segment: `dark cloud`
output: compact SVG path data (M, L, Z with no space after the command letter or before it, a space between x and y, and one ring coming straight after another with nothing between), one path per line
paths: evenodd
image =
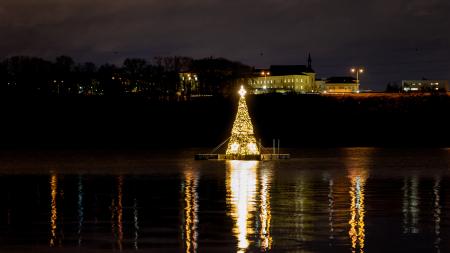
M367 66L367 72L362 78L367 80L368 87L381 89L388 81L426 77L431 78L449 78L450 37L448 30L450 23L447 17L450 7L448 0L389 0L367 1L345 0L336 1L318 0L249 0L245 1L231 0L226 1L214 0L127 0L1 0L0 5L0 57L22 54L35 55L51 58L61 54L69 54L82 61L109 62L120 62L127 57L140 57L149 58L162 55L182 55L195 57L222 56L259 67L275 64L300 64L305 63L307 53L311 51L316 71L322 76L347 74L349 67L353 65Z

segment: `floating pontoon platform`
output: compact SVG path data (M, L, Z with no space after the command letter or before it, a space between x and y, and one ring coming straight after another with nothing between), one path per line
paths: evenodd
M198 154L196 155L195 156L195 160L256 160L260 161L273 160L279 160L290 159L290 154L271 154L249 155L243 156L220 154Z

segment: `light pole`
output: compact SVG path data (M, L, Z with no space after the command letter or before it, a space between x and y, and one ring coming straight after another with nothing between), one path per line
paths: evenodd
M266 87L267 83L267 78L268 74L270 77L270 72L268 71L263 71L262 70L261 75L264 76L264 83L263 88L266 89L267 85Z
M365 70L361 67L352 67L351 70L352 73L356 73L356 81L358 88L359 91L359 74L362 74L364 71Z

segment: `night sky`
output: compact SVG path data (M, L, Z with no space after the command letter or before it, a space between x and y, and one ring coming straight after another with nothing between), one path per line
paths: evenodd
M375 1L345 0L249 0L245 1L229 0L158 0L0 0L0 59L16 55L32 55L51 59L62 54L73 56L77 61L109 62L120 64L127 56L151 59L156 56L224 57L257 67L267 67L272 64L306 64L307 53L311 53L314 68L320 78L335 75L349 75L349 68L358 64L368 69L361 77L361 88L383 90L388 82L406 79L450 79L450 0L379 0Z

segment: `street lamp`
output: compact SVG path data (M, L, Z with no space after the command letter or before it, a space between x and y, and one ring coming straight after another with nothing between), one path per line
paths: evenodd
M359 74L362 74L364 71L365 70L361 67L352 67L351 70L352 73L356 73L356 82L358 86L358 90L359 88Z
M261 75L264 76L264 84L267 85L267 80L266 82L267 76L270 76L270 72L268 71L263 71L262 70Z

